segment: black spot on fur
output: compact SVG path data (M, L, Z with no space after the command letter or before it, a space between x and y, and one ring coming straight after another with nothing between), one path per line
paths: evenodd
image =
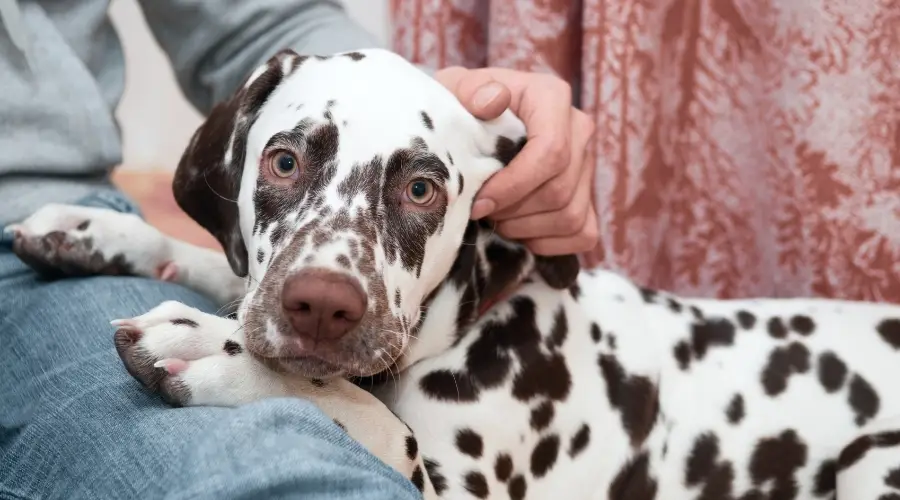
M477 498L487 498L489 491L486 479L482 473L475 471L469 471L464 478L464 488Z
M574 283L574 284L570 286L568 290L572 298L577 301L579 298L581 294L581 289L578 283Z
M750 462L749 470L753 484L758 489L765 483L769 482L770 486L769 498L796 498L798 491L798 482L795 478L795 473L807 463L807 447L799 438L794 430L785 430L779 436L761 439L756 446Z
M237 312L235 311L231 313L229 313L226 317L227 319L236 320L237 318Z
M715 465L719 451L718 438L712 434L706 433L698 436L688 457L685 473L685 484L691 487L699 485L708 475Z
M472 392L474 401L479 389L497 387L506 380L512 371L514 357L518 358L520 370L514 375L512 393L518 399L525 402L539 396L554 400L562 400L568 396L571 386L571 377L562 354L553 349L548 353L540 345L542 337L537 325L535 304L529 297L515 297L509 303L514 312L507 321L490 321L482 327L479 337L469 346L466 357L467 390ZM451 394L456 391L450 372L438 376L436 372L428 376L430 387L437 387L436 381L441 380L443 391ZM548 342L551 349L554 343Z
M789 377L795 373L801 374L809 371L809 352L804 345L795 342L786 347L778 347L771 352L768 363L763 370L761 378L764 389L769 396L777 396L786 390Z
M467 428L458 431L456 435L456 446L461 452L474 458L480 458L483 451L483 441L481 436L471 429Z
M714 346L731 346L734 340L735 328L732 322L723 318L714 318L698 323L694 323L692 326L691 338L693 351L698 360L702 360L710 348Z
M568 322L564 307L560 307L555 314L550 336L548 340L550 348L557 347L562 347L568 334Z
M469 402L475 402L478 398L479 390L473 385L471 379L463 373L455 373L448 370L436 370L429 373L420 379L420 388L425 394L434 399L446 401Z
M423 123L427 129L433 131L434 129L434 125L432 120L430 117L425 111L421 111L421 116Z
M736 318L738 323L742 329L747 330L751 329L755 326L756 322L756 317L751 313L747 311L741 310L736 314Z
M651 304L655 303L655 300L658 294L656 290L644 287L640 287L639 290L645 303Z
M884 341L891 345L895 349L900 349L900 319L891 318L881 321L876 328L877 331Z
M343 55L353 60L354 61L359 61L365 58L365 54L358 52L351 52L343 54Z
M508 484L508 493L511 500L520 500L524 499L527 491L527 485L523 476L520 474L513 477Z
M672 312L677 314L682 312L684 306L680 302L672 298L668 298L667 303L669 308Z
M325 382L321 379L315 378L311 378L310 381L313 385L320 388L325 387Z
M241 345L236 342L232 340L226 340L224 344L224 351L230 356L234 356L239 354L243 352Z
M590 439L590 427L585 422L572 437L570 441L568 454L572 458L574 458L582 452L588 446Z
M530 470L535 478L542 478L554 466L558 456L560 444L559 436L555 434L551 434L542 438L532 451L530 463Z
M406 453L409 460L414 460L418 455L418 444L416 438L411 435L406 437L405 443Z
M171 324L178 326L187 326L193 328L198 328L199 324L191 319L183 318L177 318L171 320Z
M508 138L503 136L497 138L494 157L505 166L509 164L513 159L521 150L524 146L526 141L526 137L522 137L517 143Z
M548 356L538 355L533 356L522 368L518 375L513 380L513 394L518 400L527 401L536 396L543 396L555 400L563 400L568 396L571 386L571 376L565 362L565 357L560 353L553 353Z
M90 225L91 220L85 220L76 226L76 229L80 231L85 231Z
M512 473L513 467L512 457L506 453L500 453L496 458L494 466L495 475L498 481L503 482L508 481Z
M601 373L606 383L607 396L611 406L620 411L623 426L631 439L632 445L636 447L643 443L655 424L659 409L657 388L649 378L642 376L635 376L626 374L623 368L614 355L601 354L598 359Z
M815 322L809 316L803 315L794 315L789 322L790 328L794 331L805 336L812 334L815 329Z
M424 478L422 470L420 466L417 464L411 476L410 480L414 485L420 492L424 491Z
M707 433L699 436L696 440L693 448L688 458L685 483L689 486L695 487L702 484L701 492L697 500L715 500L732 498L732 492L734 477L733 465L728 461L719 461L719 444L718 439L715 435Z
M886 485L892 488L900 490L900 466L889 471L887 475L884 479L885 485Z
M592 323L590 328L591 336L592 340L596 343L600 342L602 339L602 331L597 323Z
M852 377L849 387L849 403L856 414L856 423L859 427L864 425L877 414L880 406L880 399L872 386L861 376L857 374Z
M704 319L704 315L702 311L697 307L693 305L689 307L689 310L694 318L699 321L703 321Z
M615 334L611 333L610 332L607 336L607 344L610 350L615 350L617 347L617 340Z
M745 415L744 397L737 393L732 399L727 408L726 413L728 420L731 424L737 424L741 422Z
M545 401L532 410L530 420L531 427L536 431L542 430L548 426L552 420L554 415L554 409L552 403L548 401Z
M824 497L834 492L836 485L836 461L829 459L821 463L816 473L814 480L814 494L818 497Z
M438 495L442 494L447 489L447 484L446 479L440 471L440 467L437 461L425 458L424 461L426 472L435 490Z
M673 349L673 353L678 365L681 370L686 370L689 368L691 360L691 353L689 344L685 341L679 341Z
M780 317L772 317L767 324L767 330L772 337L782 339L787 336L787 329Z
M257 254L257 262L261 264L264 260L265 258L265 254L263 250L262 249L258 249Z
M820 382L828 393L834 393L841 389L845 383L848 372L846 364L833 352L825 352L819 356L818 365L818 377Z
M526 251L521 247L515 247L495 242L491 242L485 249L485 256L491 265L490 278L485 289L483 286L483 297L497 297L506 290L520 275L528 259Z
M609 500L652 500L656 498L658 486L656 479L650 476L649 457L646 451L625 464L617 473L609 487Z

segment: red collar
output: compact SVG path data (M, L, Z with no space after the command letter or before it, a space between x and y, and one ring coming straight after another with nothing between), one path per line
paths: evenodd
M493 297L487 297L482 300L478 309L477 318L481 318L496 304L508 298L517 287L518 283L513 284Z

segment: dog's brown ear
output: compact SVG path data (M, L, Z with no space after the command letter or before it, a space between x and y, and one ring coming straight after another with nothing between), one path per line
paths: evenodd
M264 66L257 68L230 98L214 107L206 120L194 134L178 165L173 182L174 196L180 207L200 225L210 232L220 243L234 272L239 276L246 276L248 271L248 253L239 227L239 215L237 202L245 159L247 135L265 102L284 77L283 67L296 68L302 58L292 51L284 50L272 57ZM283 64L290 59L292 64Z
M570 287L576 282L580 269L580 261L576 255L544 256L535 255L535 269L548 285L556 289L565 289ZM515 156L523 149L527 138L523 136L514 139L501 135L497 135L493 156L505 166L509 164Z
M540 275L549 286L556 289L565 289L570 287L576 282L580 269L580 262L577 256L573 255L564 255L547 257L535 255L535 267Z

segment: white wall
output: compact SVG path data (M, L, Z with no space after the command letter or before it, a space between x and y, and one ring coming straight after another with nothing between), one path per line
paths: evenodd
M174 168L191 135L201 121L200 115L186 102L178 88L164 55L152 37L134 0L114 0L111 9L111 16L124 46L126 65L126 86L124 95L116 114L122 126L124 146L124 167L137 169L150 168ZM388 0L343 0L348 13L364 27L386 43L389 35Z

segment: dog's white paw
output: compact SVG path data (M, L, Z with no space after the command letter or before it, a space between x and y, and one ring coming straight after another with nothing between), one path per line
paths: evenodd
M175 301L167 301L148 312L135 318L115 320L110 323L117 328L114 338L117 351L129 373L151 391L159 393L166 402L175 406L195 406L199 405L234 406L267 397L289 395L295 390L289 381L267 368L246 352L242 332L237 321L208 314Z
M121 213L108 209L57 204L48 204L22 222L8 226L4 231L13 237L13 250L20 259L41 274L50 277L96 275L140 275L168 280L174 277L175 270L168 260L169 249L166 238L157 230L133 214Z
M198 401L197 394L206 392L203 384L226 368L222 365L235 365L229 359L239 356L246 359L237 321L210 315L175 301L167 301L148 312L135 318L114 320L110 323L117 328L114 338L118 353L129 373L149 389L160 394L169 403L178 406L209 403Z

